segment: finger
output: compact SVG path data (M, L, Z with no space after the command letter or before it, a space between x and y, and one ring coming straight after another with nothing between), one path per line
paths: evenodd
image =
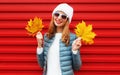
M75 43L81 45L81 41L77 41L77 43Z
M73 43L74 46L76 44L76 40L74 40Z
M37 35L42 35L42 33L40 32L38 32Z
M77 40L76 43L81 43L81 41L79 40Z
M73 45L76 45L77 43L81 43L81 38L76 38L78 39L74 40Z
M78 42L77 41L76 45L80 45L82 43Z
M43 37L41 32L38 32L36 36L38 39L42 39Z
M79 37L76 39L80 41L81 39L81 37Z
M82 46L80 45L76 45L77 48L80 48Z

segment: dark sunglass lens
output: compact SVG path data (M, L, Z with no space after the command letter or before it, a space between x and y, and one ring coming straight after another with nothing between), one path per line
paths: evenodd
M65 19L68 17L64 15L63 16L62 14L62 18Z
M59 16L59 13L57 13L53 14L57 17Z

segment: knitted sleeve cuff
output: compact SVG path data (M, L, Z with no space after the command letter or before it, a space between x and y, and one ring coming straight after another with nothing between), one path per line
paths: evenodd
M73 54L77 54L78 50L72 50Z
M37 54L41 54L43 52L43 48L37 48Z

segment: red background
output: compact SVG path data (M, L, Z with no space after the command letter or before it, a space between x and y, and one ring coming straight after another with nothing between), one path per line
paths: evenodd
M36 39L33 37L28 36L25 29L27 22L30 18L32 19L36 16L41 17L45 26L42 33L43 33L47 30L51 16L52 11L55 7L58 4L62 2L66 2L71 5L74 9L75 10L73 20L70 26L70 29L72 32L76 24L82 20L83 20L88 24L92 24L93 26L93 31L98 35L95 39L95 43L92 45L83 45L81 48L81 55L83 63L80 71L75 71L75 75L120 75L120 0L49 0L0 0L0 75L42 75L42 71L38 65L37 63L36 54L36 48L37 46Z

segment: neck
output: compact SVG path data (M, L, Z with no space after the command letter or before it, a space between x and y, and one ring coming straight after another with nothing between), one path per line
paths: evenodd
M58 32L56 33L62 33L63 31L63 27L57 27L56 31Z

